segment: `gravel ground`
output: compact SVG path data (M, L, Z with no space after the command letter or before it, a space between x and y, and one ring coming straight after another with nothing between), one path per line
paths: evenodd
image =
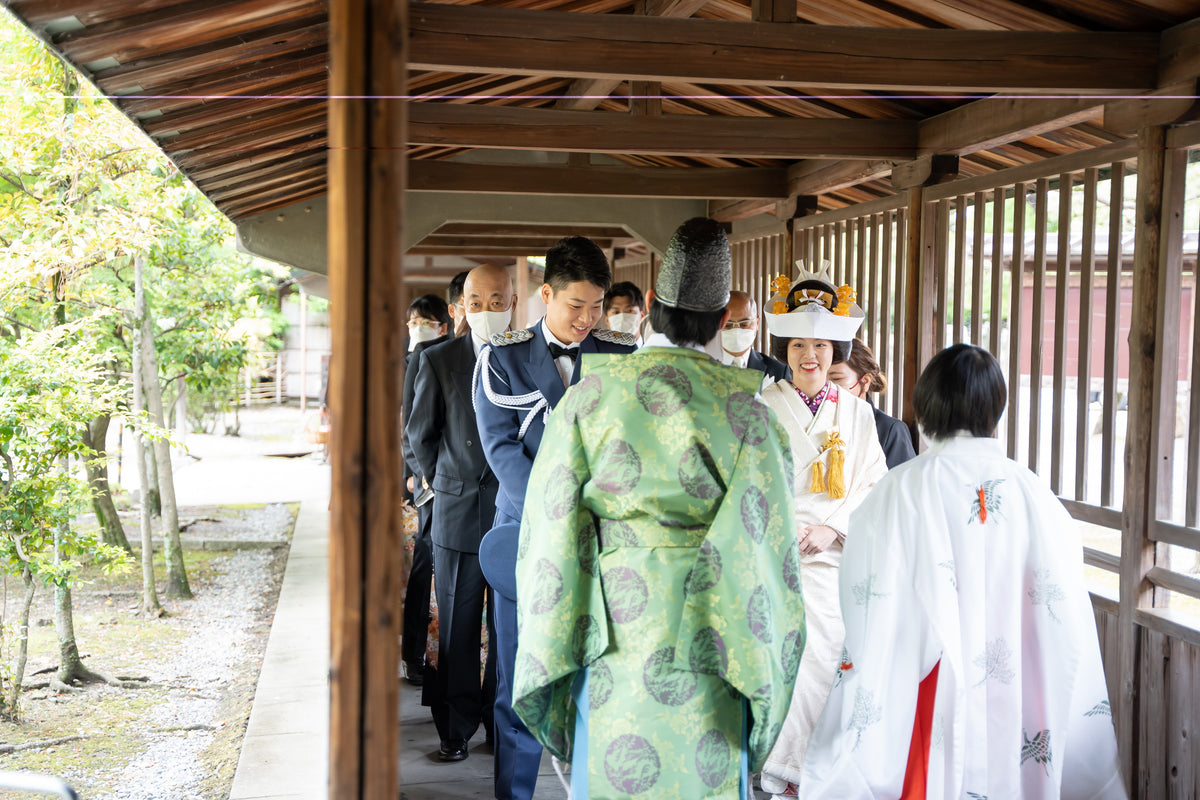
M151 736L149 747L122 771L118 790L102 796L106 800L189 800L206 798L201 783L208 775L202 756L216 741L215 731L223 724L221 697L251 661L256 678L264 644L251 631L260 623L266 601L274 605L274 593L265 596L262 588L272 584L273 554L267 551L239 551L218 561L219 576L192 601L186 613L193 620L189 636L178 650L156 664L153 680L173 689L171 701L154 706L147 714L144 725L149 729L174 731Z

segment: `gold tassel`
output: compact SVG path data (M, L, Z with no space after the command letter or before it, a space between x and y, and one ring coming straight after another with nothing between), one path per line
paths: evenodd
M837 431L831 431L828 435L825 449L830 451L828 477L828 494L831 499L840 499L846 496L844 469L844 441L839 436Z
M810 491L815 494L826 491L826 486L823 474L821 462L819 460L813 463L812 476L812 481Z

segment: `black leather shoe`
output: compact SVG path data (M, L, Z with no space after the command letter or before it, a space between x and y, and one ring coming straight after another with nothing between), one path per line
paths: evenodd
M439 747L438 760L442 762L456 762L464 760L468 757L468 746L466 740L444 740Z
M422 664L418 662L404 662L404 680L411 685L416 686L423 686L423 676L424 668Z

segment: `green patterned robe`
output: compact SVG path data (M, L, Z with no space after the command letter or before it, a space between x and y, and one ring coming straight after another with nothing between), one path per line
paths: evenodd
M513 706L535 736L559 758L571 759L576 710L571 690L580 668L588 668L588 778L590 798L738 798L743 722L749 708L749 769L758 770L772 747L787 713L805 636L793 508L792 469L787 433L755 394L762 376L756 371L723 366L702 353L684 348L650 347L628 355L584 355L581 381L567 392L551 417L532 471L521 530L517 567L519 644Z

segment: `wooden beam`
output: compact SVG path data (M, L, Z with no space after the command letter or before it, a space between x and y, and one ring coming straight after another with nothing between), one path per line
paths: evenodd
M914 161L898 165L892 170L891 177L892 188L897 191L939 184L957 178L959 170L959 157L951 155L933 155L920 158Z
M1200 18L1189 21L1163 31L1160 38L1159 81L1157 89L1200 78Z
M406 255L430 255L473 256L485 257L492 256L512 256L516 257L544 255L550 247L506 247L482 241L477 245L457 247L436 245L427 245L419 244L406 251Z
M546 150L658 155L716 155L751 158L851 158L855 159L910 158L915 156L917 123L906 120L864 120L666 115L659 117L635 117L625 114L441 103L410 103L409 138L410 144L512 149Z
M407 102L392 99L406 95L407 5L386 0L330 0L330 74L328 256L333 350L328 394L332 424L330 534L331 631L329 796L333 798L396 798L399 794L399 637L401 632L402 560L400 405L405 352L397 323L407 305L401 244L404 213L405 114Z
M630 85L630 113L639 116L662 116L662 110L661 83L654 81L633 81Z
M438 227L434 233L441 235L484 236L494 238L508 238L535 235L558 238L581 235L591 238L612 239L630 238L630 233L621 227L607 226L552 225L528 224L479 223L448 222Z
M1004 98L981 99L919 122L918 148L921 155L936 154L965 155L1078 124L1099 116L1103 105L1102 98Z
M555 107L564 110L593 110L622 83L622 79L605 78L595 79L575 79L564 95L556 101ZM681 18L693 16L708 0L639 0L636 6L636 13L640 15Z
M426 191L483 193L666 197L691 198L781 198L787 195L786 173L780 168L639 168L608 166L506 165L427 160L417 160L409 163L409 191Z
M789 196L804 195L817 195L831 192L882 177L892 171L895 161L851 161L805 160L789 166L787 172L788 192Z
M793 23L797 21L797 0L751 0L751 19L756 22Z
M777 201L749 200L714 202L709 204L708 216L719 222L728 223L766 213L775 213Z
M1079 92L1146 91L1157 87L1158 35L1150 33L977 31L950 29L875 29L577 13L421 3L413 5L411 39L413 69L669 81L680 79L705 83L743 82L775 86L953 91L1036 91Z
M1195 121L1200 115L1200 103L1198 97L1200 86L1198 80L1190 80L1147 95L1106 103L1103 107L1103 129L1113 132L1127 134L1149 126L1157 126Z
M459 236L434 233L427 236L418 243L418 247L436 247L452 249L486 249L493 246L505 250L520 250L530 253L541 253L552 247L563 237L530 235L523 237L508 237L497 239L481 236ZM588 237L604 249L612 246L612 239L592 235Z

